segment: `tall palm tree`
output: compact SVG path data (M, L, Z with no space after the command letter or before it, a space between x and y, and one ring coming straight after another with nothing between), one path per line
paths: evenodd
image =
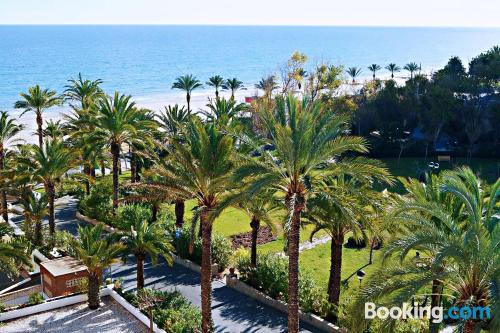
M155 122L144 117L143 110L135 109L135 103L131 101L131 96L120 95L117 91L113 96L99 101L98 113L95 119L95 130L92 134L92 141L101 143L109 148L112 156L113 192L113 213L118 206L119 174L119 158L122 144L126 143L130 144L134 143L139 143L144 144L144 141L148 139L140 136L142 129L151 128L155 128Z
M255 86L257 89L260 89L264 91L265 95L267 98L271 98L273 91L277 89L278 88L278 84L274 75L270 75L270 76L262 78Z
M105 97L104 93L100 87L103 81L99 79L93 81L83 78L80 72L77 78L72 79L68 80L68 84L65 86L65 90L63 95L66 100L72 101L76 101L81 105L72 107L76 108L77 107L81 109L86 110L94 106L97 101L101 98Z
M266 136L261 137L259 143L244 137L242 141L250 145L260 153L259 159L242 156L242 164L235 172L233 181L249 183L244 188L247 195L266 190L275 191L284 198L285 208L288 213L285 223L285 229L288 239L289 272L288 303L288 332L298 333L298 309L298 268L301 216L313 185L319 175L335 174L349 170L367 168L365 159L361 158L352 159L342 158L348 152L364 153L368 150L364 139L346 135L347 126L346 119L326 110L321 101L300 100L290 94L287 98L278 97L274 108L259 106L257 111L263 125ZM263 149L262 142L275 147L274 151L270 152Z
M226 100L225 98L218 98L220 99L213 100L209 99L209 103L205 105L208 109L208 111L202 111L202 115L203 113L209 122L217 122L219 125L224 126L229 125L234 118L238 117L241 112L247 110L247 106L243 103L238 103L233 99Z
M346 71L346 72L352 79L352 84L355 84L356 82L356 78L361 74L362 70L361 68L355 67L349 67Z
M419 65L414 62L412 62L405 65L404 68L406 71L410 72L410 79L413 79L414 75L414 73L420 69Z
M211 248L212 229L215 219L220 213L219 207L237 183L233 181L232 175L234 152L234 143L232 137L224 133L214 124L202 124L197 118L192 118L184 136L185 143L181 143L174 140L169 150L169 156L151 169L153 180L151 186L155 186L160 190L173 193L180 197L196 199L202 232L201 292L202 322L203 333L212 331L211 302L211 265L212 261Z
M375 80L376 76L376 72L381 69L381 65L380 67L378 64L371 64L368 68L373 74L373 80Z
M1 182L4 183L4 175L3 173L5 169L5 156L6 150L8 145L13 143L16 136L22 131L23 127L21 124L17 124L15 120L8 116L7 112L1 110L0 115L0 174ZM0 192L0 200L2 216L5 223L9 222L8 221L7 202L7 197L6 190L2 189Z
M46 141L42 148L31 144L28 156L22 156L18 157L18 161L26 166L25 172L31 173L34 180L44 184L45 193L46 193L49 205L49 211L48 215L50 236L55 234L55 209L56 186L61 180L62 176L71 169L75 161L76 155L74 151L67 148L63 142L59 141Z
M156 265L159 256L162 256L166 260L169 265L173 264L172 254L174 249L162 223L156 222L149 223L146 221L137 220L133 225L131 225L129 230L121 232L117 234L124 246L124 250L126 254L132 254L135 256L137 268L137 290L144 289L144 261L149 254L151 258L153 265Z
M239 80L236 78L230 78L232 79L227 79L223 84L222 86L223 90L231 90L231 99L234 99L235 97L235 93L237 90L244 89L243 82Z
M219 97L219 88L223 87L224 81L223 77L219 75L215 75L215 76L210 77L208 82L206 82L207 85L215 88L215 94L217 100Z
M190 104L191 99L191 95L194 90L202 87L202 85L200 81L194 76L190 74L191 75L186 75L178 77L172 86L172 89L175 89L184 90L186 93L187 108L189 113L191 111Z
M27 112L34 112L36 116L37 130L39 142L39 147L42 148L43 144L43 112L47 109L56 105L60 104L60 98L57 96L55 91L47 89L43 89L38 85L29 88L27 93L22 93L19 95L23 98L15 103L14 107L18 109L24 109L21 115L25 114Z
M331 254L330 273L328 285L328 292L329 302L339 306L341 284L342 250L346 235L351 232L357 240L366 239L366 233L371 230L371 222L366 213L366 207L377 199L377 193L371 189L368 183L358 181L355 177L359 170L355 170L350 176L340 174L334 177L329 176L320 182L317 189L308 202L308 208L305 213L305 218L314 224L314 229L310 237L313 238L314 234L322 230L326 231L331 238ZM387 178L386 172L379 163L374 162L368 169L362 171L362 178L369 178L373 167L373 180L377 179L380 174Z
M406 183L412 191L409 198L404 198L395 208L393 219L394 224L403 226L403 234L386 245L385 258L395 254L400 259L398 264L382 268L362 291L356 305L362 307L361 303L368 299L373 301L383 295L384 301L387 305L408 301L432 282L431 306L439 306L444 287L451 292L456 306L489 306L494 313L499 307L498 295L494 289L498 281L498 268L500 264L500 254L498 250L498 222L495 216L498 212L498 199L500 195L500 179L487 191L469 168L462 168L455 171L444 172L440 178L432 177L426 187L415 180ZM463 332L473 332L475 327L480 325L480 319L471 319L461 323ZM500 318L494 315L488 327L494 331L500 329ZM435 324L430 317L430 332L439 332L439 325ZM410 259L407 254L416 250L425 255Z
M399 72L401 69L400 67L393 63L391 63L384 68L391 72L391 78L394 79L394 74L395 72Z
M99 289L102 277L103 270L117 261L117 258L123 250L123 245L120 243L112 242L103 235L103 223L92 227L89 226L85 227L78 226L78 237L73 238L73 247L76 251L77 257L87 267L88 273L88 304L90 309L95 309L99 308L100 300L100 296Z

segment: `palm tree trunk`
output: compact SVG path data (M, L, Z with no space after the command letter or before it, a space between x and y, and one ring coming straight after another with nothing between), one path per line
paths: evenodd
M149 310L150 325L149 326L149 332L152 333L154 332L154 328L153 325L154 327L153 311L153 307L150 307Z
M111 146L112 161L113 183L113 214L115 214L116 209L118 206L118 197L119 179L118 174L119 152L119 145L115 143L114 142Z
M55 188L53 183L49 181L49 182L46 183L46 191L49 203L49 212L48 216L49 228L49 232L51 236L51 241L53 244L54 240L53 238L55 234Z
M38 219L38 220L35 221L35 228L34 243L36 246L40 246L43 245L42 226L42 221Z
M465 322L464 327L463 333L474 333L475 329L475 325L474 321L470 320L469 320Z
M299 320L298 316L299 310L299 295L298 291L299 273L299 253L300 231L300 221L301 209L295 209L292 219L291 229L288 236L289 237L288 244L289 267L288 276L289 274L288 297L288 333L298 333L299 329Z
M94 273L90 273L88 277L88 304L89 308L93 310L99 308L100 299L99 290L99 281L100 279L98 274Z
M131 176L131 182L134 183L136 182L136 174L137 170L136 166L136 156L132 149L131 154L130 164Z
M432 286L431 307L432 308L440 306L442 288L442 284L441 281L437 280L433 280ZM438 323L433 323L433 321L434 317L430 316L429 321L429 333L438 333L440 328L440 324Z
M154 202L153 204L152 202L152 208L151 206L152 212L152 222L157 221L158 211L159 211L159 207L158 203Z
M89 168L87 164L85 164L83 169L84 173L87 177L86 181L85 179L85 184L86 194L89 195L90 193L90 179L89 181L90 173Z
M372 264L373 254L375 243L375 241L370 241L370 246L369 259L369 263L367 264L371 265Z
M1 198L1 204L2 216L5 223L8 223L8 210L7 195L5 190L4 189L0 192ZM3 171L5 166L4 156L4 149L3 144L0 144L0 170Z
M140 290L144 288L144 256L141 254L136 254L137 270L137 290Z
M175 202L175 207L176 227L181 228L182 228L184 220L185 205L185 201L180 199L176 199Z
M190 107L190 103L191 97L189 91L186 95L187 104L188 114L191 110Z
M200 223L202 227L202 247L201 270L201 296L202 318L202 332L207 333L212 332L211 300L211 294L212 290L211 285L211 277L212 273L211 264L211 247L212 225L207 219L208 211L204 209L201 214L200 219Z
M331 260L329 281L328 288L328 294L329 302L336 305L339 305L340 295L341 277L342 255L342 248L344 240L344 235L337 235L337 237L332 238L331 243Z
M101 176L105 176L105 165L104 160L101 160L100 162L101 172Z
M43 149L43 122L42 115L41 111L37 111L36 114L37 130L39 142L39 145L40 149Z
M252 230L251 241L251 265L254 267L258 266L257 265L257 244L258 232L260 227L260 223L259 219L254 216L253 215L250 225Z

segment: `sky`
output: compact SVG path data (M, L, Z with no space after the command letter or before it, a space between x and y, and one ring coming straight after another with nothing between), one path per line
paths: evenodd
M67 0L0 0L0 24L177 24L238 25L321 25L354 26L432 26L455 27L500 27L500 0L419 0L415 1L403 0L253 0L246 1L230 0L87 0L80 1Z

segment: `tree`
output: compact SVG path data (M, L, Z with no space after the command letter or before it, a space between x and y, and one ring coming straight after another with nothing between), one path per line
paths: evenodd
M142 289L137 291L137 302L140 310L148 313L150 319L149 332L152 333L154 332L154 307L164 301L165 296L150 289Z
M37 129L39 145L41 150L43 146L43 112L47 109L56 105L60 104L60 98L56 96L56 92L52 90L46 89L41 89L39 85L37 85L29 88L27 93L21 93L22 100L15 102L14 107L18 109L24 109L21 116L27 112L34 112L36 116Z
M201 83L197 78L192 75L185 75L177 78L175 82L173 83L172 88L173 89L185 90L186 94L187 108L189 113L191 111L190 104L191 99L191 95L194 90L202 87Z
M231 99L234 99L235 97L235 93L237 90L244 89L243 82L237 79L238 78L233 78L231 79L227 79L222 86L223 89L226 90L231 90Z
M219 97L219 88L221 88L222 87L224 83L224 78L219 75L214 76L210 77L208 82L206 82L207 85L215 88L215 94L217 100Z
M209 103L205 105L208 109L208 111L202 111L202 114L206 117L208 121L216 123L222 126L230 125L233 119L239 116L241 112L245 111L249 108L243 103L238 103L233 99L226 100L225 98L218 98L220 99L213 100L209 99Z
M346 72L352 79L352 84L354 84L356 83L355 79L361 74L362 70L361 68L355 67L349 67Z
M88 304L90 309L99 309L100 299L99 287L101 282L103 270L117 261L117 258L123 250L123 245L120 243L112 243L109 238L103 237L103 225L102 223L92 227L89 226L85 227L78 226L78 237L73 239L73 247L76 251L77 257L87 267L88 273Z
M109 147L112 157L113 189L113 211L115 211L118 205L119 175L119 159L122 143L132 144L134 143L143 144L150 138L140 136L143 129L152 129L156 126L155 122L144 116L144 111L135 108L135 103L130 100L131 96L120 95L117 91L113 96L99 101L98 113L95 119L95 130L91 137L91 141L100 143Z
M54 209L55 205L56 189L56 185L60 182L62 177L67 171L71 169L75 161L76 156L76 152L67 148L63 142L59 141L53 141L47 140L42 148L34 145L29 146L28 156L18 156L19 162L26 166L25 172L31 173L34 180L44 184L45 193L46 193L49 205L49 210L48 215L50 236L54 236L55 232L55 213ZM51 242L55 241L52 238Z
M420 66L417 64L413 62L406 64L403 68L409 72L410 72L410 79L412 80L416 71L420 70Z
M338 306L340 300L342 257L342 248L347 234L352 233L357 240L366 240L368 232L372 231L372 223L369 212L368 207L376 202L378 193L371 189L367 180L372 176L375 181L380 174L387 179L387 172L380 163L373 161L361 169L355 170L349 175L339 174L334 177L330 176L322 180L308 202L308 206L304 217L314 225L314 229L310 236L311 240L316 233L322 230L326 231L331 238L331 256L330 273L328 285L328 294L329 302ZM362 181L356 179L357 172L361 175Z
M28 238L34 245L39 247L43 245L42 222L45 217L49 215L48 199L46 194L37 195L32 191L20 194L19 203L23 210L21 215L25 218L24 225L25 233L28 237ZM17 213L17 210L12 212Z
M288 213L285 222L285 230L288 240L289 271L288 332L298 332L298 309L298 268L301 216L314 183L319 175L337 174L341 171L346 172L352 169L360 168L366 164L363 158L348 159L341 158L348 152L362 153L367 151L364 139L346 135L347 126L346 119L326 110L320 101L300 100L290 95L285 98L277 97L275 108L270 108L265 104L260 105L257 110L266 134L257 141L245 137L240 139L261 153L259 159L242 156L243 161L234 174L233 181L249 183L243 188L247 196L265 190L273 191L284 198L285 208ZM276 148L271 152L265 151L263 143Z
M224 133L214 124L202 124L197 118L192 118L185 132L183 145L177 141L173 141L169 151L168 157L152 168L151 173L152 181L151 186L156 186L160 190L172 193L180 197L196 199L202 232L201 289L202 327L203 332L210 332L212 328L211 305L211 268L212 260L211 249L212 227L216 217L220 214L219 207L229 193L238 184L233 181L232 174L234 154L234 143L232 137Z
M46 125L44 130L43 128L43 133L44 137L48 137L52 140L62 140L64 135L64 130L62 124L60 120L55 121L51 119L52 120L46 121Z
M400 67L393 63L391 63L384 68L391 72L391 78L394 79L394 73L398 72L402 69Z
M69 83L65 86L65 90L63 95L66 100L72 101L76 101L81 105L75 106L70 103L73 108L78 108L83 110L87 110L95 106L96 102L100 99L105 97L104 93L100 87L103 81L99 79L93 81L83 78L80 72L77 78L68 80Z
M140 290L144 288L144 261L149 254L151 258L153 265L156 265L159 256L162 256L166 260L169 265L173 264L172 254L174 250L170 239L166 234L164 226L158 222L154 222L150 223L146 221L137 220L134 224L129 226L130 230L118 233L118 236L123 244L125 253L134 255L136 260L137 270L137 290Z
M255 88L263 90L266 98L270 99L274 90L275 90L279 87L277 83L274 75L270 75L270 76L262 78L256 85L255 83Z
M4 175L5 165L6 167L5 159L6 151L8 145L13 143L16 141L15 138L23 129L22 125L17 123L13 118L9 117L7 112L1 110L0 115L0 177L3 184L5 182ZM8 209L6 189L2 189L0 192L0 200L2 216L5 223L8 223L8 214L7 209Z
M368 65L368 69L373 73L373 80L375 80L376 76L376 72L381 69L381 68L382 67L377 64L373 64L369 66Z
M31 257L29 253L29 249L23 241L16 238L12 239L12 229L7 224L0 224L0 271L16 277L19 275L19 266L23 265L27 267L31 267Z

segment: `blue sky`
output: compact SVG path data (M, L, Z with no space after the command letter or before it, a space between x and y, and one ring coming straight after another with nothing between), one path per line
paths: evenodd
M80 1L67 0L0 0L0 24L187 24L262 25L352 25L375 26L455 26L478 27L500 27L500 0L421 0L417 1L401 0L253 0L246 1L228 0L87 0Z

